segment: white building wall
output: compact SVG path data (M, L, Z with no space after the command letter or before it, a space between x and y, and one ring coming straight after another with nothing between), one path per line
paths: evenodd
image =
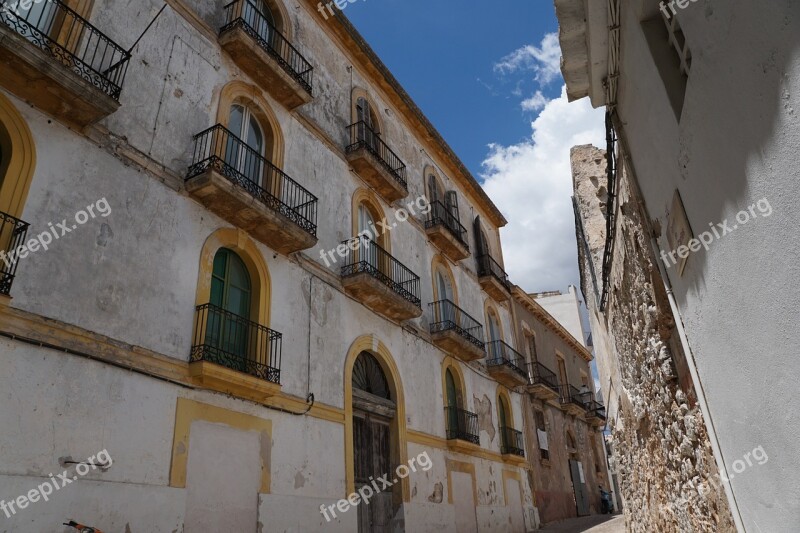
M800 520L800 482L787 472L795 471L800 450L800 417L787 400L796 396L796 377L800 370L795 348L800 340L794 312L800 305L800 292L792 282L797 278L796 262L800 239L795 229L800 191L797 186L798 162L796 155L800 146L800 3L784 0L755 3L737 0L726 2L700 1L677 12L693 57L682 115L678 123L648 49L635 2L624 3L618 112L650 217L665 230L675 188L679 190L695 237L726 219L733 231L713 241L708 250L691 253L682 276L674 265L666 269L682 316L734 495L733 512L737 507L747 531L793 531ZM740 225L734 221L737 214L765 198L773 211L768 218L756 209L758 217ZM769 459L764 464L744 458L760 447ZM669 253L666 234L662 233L661 246Z

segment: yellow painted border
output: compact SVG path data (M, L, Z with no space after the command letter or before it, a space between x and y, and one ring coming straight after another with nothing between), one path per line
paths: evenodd
M521 504L522 504L524 508L524 500L525 500L521 476L519 471L504 470L502 472L502 481L504 500L504 505L509 507L509 504L506 487L506 481L510 479L518 481L519 487Z
M231 106L237 103L246 105L256 116L262 124L268 125L273 135L273 144L271 153L267 155L267 159L278 168L283 168L285 142L281 126L270 106L263 96L263 91L256 86L240 80L234 80L225 85L221 90L218 101L216 122L228 128Z
M272 434L272 421L179 397L177 400L169 482L170 487L181 488L186 488L187 464L189 451L191 424L196 421L203 421L226 425L233 428L245 431L260 431L262 442L262 448L270 449ZM265 463L265 457L261 457L261 483L259 491L265 494L270 492L271 477L270 464Z
M395 436L392 440L391 451L393 456L397 459L398 465L407 464L408 458L406 415L403 389L400 373L387 347L373 335L365 335L356 339L350 347L344 364L345 449L346 496L355 492L354 473L353 411L353 396L352 373L355 361L359 354L365 351L375 356L386 376L389 383L391 395L396 404L396 414L390 426ZM410 501L410 488L409 481L407 477L400 479L402 499L405 503Z
M270 326L271 294L271 279L268 267L254 241L242 229L228 228L221 228L212 233L206 240L201 251L199 273L196 294L196 305L203 305L210 302L211 282L214 258L218 250L224 247L236 252L245 264L250 274L253 294L257 294L258 298L252 298L251 319L266 327Z
M450 459L446 459L446 468L448 488L448 504L454 504L453 497L451 473L454 472L460 472L470 474L472 479L472 484L474 503L476 507L479 505L477 484L474 464Z
M10 160L0 178L0 210L17 218L21 218L24 207L32 181L36 164L36 151L34 139L25 119L6 96L0 91L0 145L4 154L10 154Z

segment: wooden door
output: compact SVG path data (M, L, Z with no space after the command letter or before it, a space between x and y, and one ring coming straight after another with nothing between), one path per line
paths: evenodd
M355 491L369 484L375 493L372 482L388 474L391 481L394 470L391 463L390 442L390 421L384 417L363 411L355 411L353 417L354 445ZM391 522L393 515L392 489L387 488L374 494L367 504L361 503L358 507L358 533L382 533L391 531Z

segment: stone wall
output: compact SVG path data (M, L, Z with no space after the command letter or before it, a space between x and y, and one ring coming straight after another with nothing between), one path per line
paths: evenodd
M578 245L583 287L599 351L596 355L613 436L614 466L619 475L627 530L633 532L735 531L702 416L690 386L677 378L683 357L663 284L651 251L649 225L641 202L624 165L620 165L617 187L618 203L612 266L610 272L608 302L604 311L600 313L594 293L602 293L602 260L605 231L605 206L607 193L605 152L591 146L573 147L572 161L575 196L582 225L578 232ZM599 286L592 286L592 266Z

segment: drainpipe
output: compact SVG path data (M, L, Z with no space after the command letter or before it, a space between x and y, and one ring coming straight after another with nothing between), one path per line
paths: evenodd
M702 385L684 327L681 315L664 265L659 261L662 251L657 237L651 236L651 245L656 258L656 262L667 294L672 313L675 318L676 326L693 382L699 406L705 420L714 457L722 474L720 479L730 504L732 517L738 532L746 532L735 496L730 483L730 479L707 403Z

